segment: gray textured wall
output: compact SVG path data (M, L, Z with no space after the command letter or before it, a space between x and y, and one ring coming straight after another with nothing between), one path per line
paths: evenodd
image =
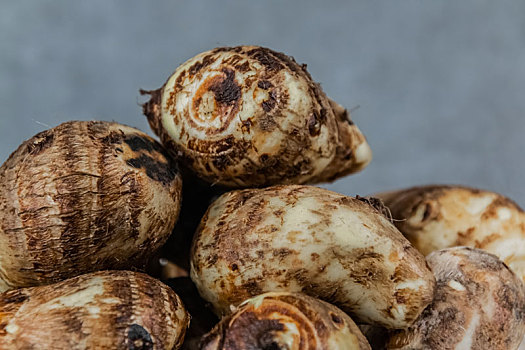
M470 185L501 192L525 207L525 164L523 160L525 148L525 1L329 1L236 0L216 1L111 1L107 0L69 1L36 0L2 1L0 9L0 161L4 160L24 140L41 130L71 119L91 119L114 120L149 130L139 106L138 88L158 88L178 64L197 53L217 46L243 44L260 44L292 55L300 62L307 63L311 73L331 97L350 108L360 105L352 117L367 136L376 157L366 171L331 184L330 188L348 194L360 194L426 183L454 183Z

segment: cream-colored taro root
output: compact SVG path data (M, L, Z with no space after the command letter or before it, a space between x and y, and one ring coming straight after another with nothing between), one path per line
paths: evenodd
M393 332L386 349L414 350L419 349L450 349L463 350L474 349L513 350L517 349L525 332L525 293L521 279L513 272L496 256L479 249L466 247L455 247L433 252L426 258L436 277L437 285L434 300L412 327Z
M157 142L139 130L115 123L78 121L65 123L43 132L24 142L0 168L0 292L13 288L47 284L96 270L128 268L135 265L141 266L168 238L176 222L180 208L182 180L176 167Z
M190 319L180 299L171 289L160 282L144 274L126 271L103 271L84 275L46 286L33 287L8 291L0 295L0 348L5 350L16 349L40 349L69 350L98 349L102 350L119 349L135 350L139 349L160 350L180 348Z
M212 204L205 215L195 235L191 255L191 276L204 299L208 300L219 314L228 314L231 305L235 306L249 298L265 292L274 291L302 292L329 302L352 314L355 320L380 324L389 328L403 328L411 324L432 300L435 280L423 257L402 235L389 220L367 202L323 189L310 186L286 185L257 190L242 190L226 193Z
M299 65L293 58L266 48L254 46L240 46L219 48L199 54L178 67L161 89L142 93L151 93L151 100L144 105L144 112L153 130L160 138L163 144L178 157L182 159L182 163L202 178L210 182L233 187L255 187L279 184L296 184L326 182L362 169L371 161L371 151L363 135L350 119L347 111L327 97L318 83L314 82L306 69L306 65Z
M335 306L300 293L275 293L271 292L257 296L242 303L231 316L225 318L209 333L203 337L200 349L205 350L219 350L248 349L257 350L278 349L301 350L370 350L371 348L365 338L351 318Z
M454 246L468 246L483 249L496 255L502 260L521 278L525 281L525 213L520 207L507 198L497 193L466 187L439 185L432 185L373 195L382 199L391 212L394 222L399 229L419 251L426 255L436 250Z

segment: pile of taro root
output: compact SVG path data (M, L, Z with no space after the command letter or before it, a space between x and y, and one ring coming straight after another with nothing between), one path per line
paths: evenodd
M270 349L518 349L525 332L525 213L514 202L497 193L462 186L430 185L354 198L311 185L330 182L363 169L371 160L371 148L345 108L328 98L302 65L284 54L254 45L214 49L200 54L180 65L159 90L141 92L150 97L142 109L160 143L141 131L113 122L71 121L42 132L21 144L0 169L0 349Z

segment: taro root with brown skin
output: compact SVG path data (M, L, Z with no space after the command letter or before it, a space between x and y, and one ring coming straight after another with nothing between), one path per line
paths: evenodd
M200 346L200 350L225 350L246 349L261 350L278 349L301 350L367 350L371 349L365 338L351 318L335 306L300 293L275 293L271 292L254 297L241 304L232 315L225 318L209 333L203 337Z
M497 193L461 186L429 185L374 195L383 199L385 205L390 209L394 222L399 229L411 242L418 250L427 255L433 251L454 246L467 246L483 249L498 256L504 262L521 278L525 281L525 213L519 206L509 199Z
M176 166L164 152L160 144L139 130L115 123L74 121L65 123L36 135L22 144L0 168L0 291L21 287L48 284L84 273L106 269L123 269L142 265L168 238L176 222L180 206L182 181Z
M389 341L386 349L414 350L419 349L476 349L509 350L517 349L525 332L525 291L521 280L496 256L479 249L464 247L455 247L433 252L426 258L436 277L437 283L435 298L431 305L426 309L414 325L405 330L394 331Z
M205 215L195 236L192 249L190 274L203 298L210 302L219 314L229 314L230 304L234 306L249 298L265 292L275 291L302 292L334 304L362 322L377 323L389 328L403 328L409 326L432 300L435 280L423 257L402 235L391 222L367 201L349 197L323 189L310 186L287 185L255 190L242 190L226 193L212 204Z
M189 316L180 299L171 289L160 282L144 274L127 271L102 271L80 276L50 285L13 290L0 294L0 348L5 350L16 349L35 349L72 350L95 349L160 350L180 348L189 322Z
M182 163L200 177L212 183L233 187L255 187L279 184L296 184L326 182L363 169L371 160L371 150L363 135L350 119L347 111L325 95L319 84L313 81L304 64L300 65L292 58L282 53L258 46L220 47L200 54L180 65L159 90L141 92L151 94L151 100L144 105L144 112L152 128L169 151L182 159Z

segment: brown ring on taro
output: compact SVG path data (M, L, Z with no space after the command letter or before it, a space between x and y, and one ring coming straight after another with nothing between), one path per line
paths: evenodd
M276 300L265 298L263 303L260 306L250 305L237 315L234 315L229 325L235 323L237 318L242 318L244 313L254 313L259 320L275 320L284 325L291 323L295 324L296 328L299 332L298 336L300 340L299 344L303 345L304 349L309 348L316 348L317 344L319 343L315 328L306 315L298 307L288 304L286 301ZM274 331L285 331L285 329L277 329Z
M191 127L200 131L205 131L206 135L210 136L224 132L228 127L238 112L241 99L241 88L235 79L235 71L229 68L223 68L223 69L207 77L196 90L191 102L189 117L187 120ZM219 118L219 127L211 126ZM208 106L208 110L202 110L202 105ZM205 116L211 114L211 118Z

